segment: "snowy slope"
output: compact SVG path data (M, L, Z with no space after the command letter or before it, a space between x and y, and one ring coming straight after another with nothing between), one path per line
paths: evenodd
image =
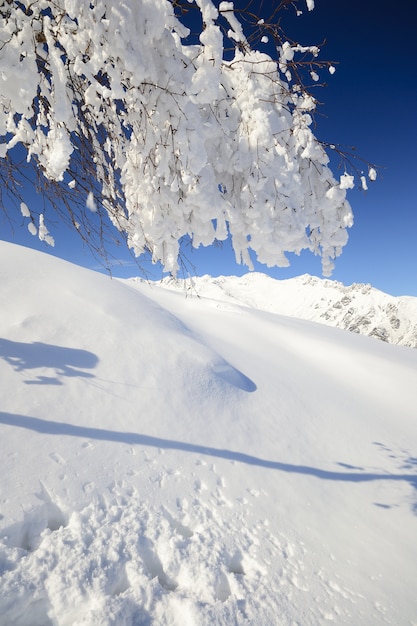
M250 273L241 277L223 276L216 278L206 276L183 280L164 279L160 284L169 289L184 291L190 296L197 296L217 300L221 303L232 302L275 313L322 323L368 336L372 336L390 343L417 348L417 298L407 296L395 297L382 292L366 284L356 284L346 286L339 282L306 275L286 280L277 280L260 273Z
M262 626L403 624L416 624L417 532L417 352L317 324L227 302L184 297L182 293L132 281L116 281L31 250L0 243L0 381L0 626L91 626L251 624Z

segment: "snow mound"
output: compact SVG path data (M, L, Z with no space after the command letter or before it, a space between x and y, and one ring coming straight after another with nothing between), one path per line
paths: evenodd
M260 273L249 273L241 277L225 276L214 278L209 276L195 277L186 280L165 278L158 284L169 289L185 290L187 294L217 300L221 303L232 302L262 310L325 324L382 340L389 343L415 348L417 347L417 298L408 296L394 297L378 290L367 284L354 284L346 286L337 281L305 275L285 280L277 280Z
M116 281L37 252L0 242L0 383L0 626L184 626L195 624L289 626L295 623L312 626L332 621L340 625L403 624L415 622L417 479L417 423L415 417L417 352L320 325L241 305L246 293L243 288L226 302L207 298L185 298L183 293L133 281Z

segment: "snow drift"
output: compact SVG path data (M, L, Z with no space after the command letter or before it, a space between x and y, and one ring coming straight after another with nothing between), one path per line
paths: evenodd
M1 242L0 374L1 378L0 440L0 625L9 626L248 624L288 626L292 624L406 624L416 622L417 422L415 418L417 352L328 327L229 302L184 298L184 294L131 281L116 281L37 252Z

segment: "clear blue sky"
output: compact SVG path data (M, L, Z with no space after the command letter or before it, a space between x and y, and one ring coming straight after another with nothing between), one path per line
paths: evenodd
M318 109L316 134L319 138L332 143L355 147L358 155L378 166L378 180L365 193L357 189L350 191L348 197L353 207L355 222L342 256L337 259L333 278L347 284L355 282L371 283L374 287L395 295L417 295L417 93L416 68L417 4L412 0L404 0L395 4L390 0L316 0L316 9L309 13L302 1L303 16L289 20L287 34L305 44L318 44L327 41L320 58L337 62L337 71L333 76L327 75L327 87L318 91L317 96L324 104ZM37 248L94 269L101 269L85 247L68 229L51 230L56 242L55 248L50 248L27 233L26 227L17 222L12 234L9 223L0 216L0 237ZM247 268L235 264L230 244L226 241L221 248L212 247L195 251L189 247L183 253L198 274L244 274ZM255 269L283 279L306 273L321 276L320 259L306 253L299 257L291 256L291 268L269 269L257 264ZM121 255L121 265L115 265L112 272L117 276L131 276L139 273L127 255ZM162 272L145 261L142 265L152 278L159 278ZM336 160L333 169L336 176L342 173Z

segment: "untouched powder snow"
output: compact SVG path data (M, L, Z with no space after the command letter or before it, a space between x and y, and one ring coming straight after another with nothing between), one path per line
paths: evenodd
M184 291L189 295L207 298L219 301L217 306L222 307L225 301L248 306L258 309L326 324L382 340L390 343L417 348L417 298L408 296L393 297L366 284L354 284L346 286L337 281L305 275L285 280L277 280L260 273L252 272L241 277L229 276L221 276L215 279L209 276L195 277L186 280L165 278L158 284L169 289Z
M182 293L132 281L117 281L37 252L2 242L0 246L1 297L0 328L0 622L1 626L109 626L243 624L282 626L416 624L417 533L417 352L311 322L224 301L183 297Z

